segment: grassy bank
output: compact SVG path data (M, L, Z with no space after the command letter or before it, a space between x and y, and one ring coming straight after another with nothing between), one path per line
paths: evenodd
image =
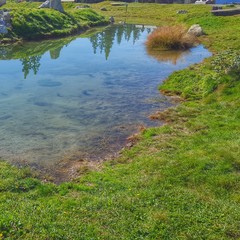
M92 6L98 11L101 6L106 6L107 10L106 15L116 16L118 20L123 20L127 16L127 21L157 25L172 24L181 22L187 25L198 23L202 25L206 34L201 40L216 54L205 62L172 74L159 89L168 94L177 94L187 99L177 107L156 114L155 118L167 122L163 127L151 128L142 131L135 146L125 150L120 158L108 162L97 172L85 168L80 170L84 175L74 181L57 186L50 183L43 183L36 179L28 169L18 169L0 161L0 238L13 239L240 239L240 158L240 132L239 128L240 110L239 92L240 88L239 39L240 35L239 26L240 16L224 17L215 17L211 15L209 6L171 5L139 4L129 4L127 14L124 7L112 7L109 2ZM178 15L175 11L186 8L188 15ZM68 3L67 7L70 11L74 6ZM231 47L231 51L225 52Z
M49 9L38 9L39 3L23 2L18 4L14 3L9 3L1 7L5 9L10 9L10 12L12 19L11 23L12 27L6 35L0 35L0 41L3 42L15 41L20 39L29 40L38 40L57 37L66 36L86 30L90 27L102 25L109 23L103 16L97 13L91 9L64 9L67 11L65 13L61 13L55 10Z

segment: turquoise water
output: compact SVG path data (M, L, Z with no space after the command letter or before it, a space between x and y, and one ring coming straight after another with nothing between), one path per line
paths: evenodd
M129 25L109 26L101 32L91 34L85 37L81 37L25 44L6 48L0 47L1 61L0 59L0 158L22 165L26 164L56 176L61 168L70 166L74 162L80 159L94 159L103 158L114 153L123 147L127 137L135 132L142 125L148 126L156 124L148 119L149 114L168 107L172 105L167 98L160 94L157 87L166 77L174 71L199 62L211 55L203 46L196 47L187 52L165 52L148 55L144 43L148 34L152 31L152 27Z

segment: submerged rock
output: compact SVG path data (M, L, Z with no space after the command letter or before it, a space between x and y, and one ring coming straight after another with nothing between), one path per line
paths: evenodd
M39 82L38 80L38 85L42 87L55 87L60 86L63 84L61 82L49 80L40 80Z
M51 106L51 104L46 102L34 102L34 105L42 107L47 107Z

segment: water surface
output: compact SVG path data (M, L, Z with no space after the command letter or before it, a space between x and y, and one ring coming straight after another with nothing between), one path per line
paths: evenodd
M12 46L8 48L0 47L1 58L0 65L0 157L12 162L34 166L56 176L66 162L73 162L83 158L95 159L104 157L119 150L124 144L126 138L137 130L140 125L155 125L148 118L149 113L169 107L171 103L157 91L157 86L170 74L175 70L182 69L193 63L197 63L210 56L209 52L201 46L194 48L187 52L152 53L148 54L144 45L147 35L152 31L151 27L128 25L106 27L103 31L84 37L71 38Z

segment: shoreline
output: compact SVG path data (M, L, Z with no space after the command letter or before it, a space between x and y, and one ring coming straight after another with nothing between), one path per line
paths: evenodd
M39 39L19 39L13 40L15 39L9 39L9 41L3 40L4 42L0 39L0 46L3 47L7 47L12 45L13 43L14 45L21 44L35 42L35 43L43 41L52 40L57 40L73 37L84 34L91 30L103 27L106 27L110 25L109 22L108 24L104 24L100 25L92 26L85 27L84 29L80 28L77 30L76 30L69 34L57 35L49 35L43 36Z

